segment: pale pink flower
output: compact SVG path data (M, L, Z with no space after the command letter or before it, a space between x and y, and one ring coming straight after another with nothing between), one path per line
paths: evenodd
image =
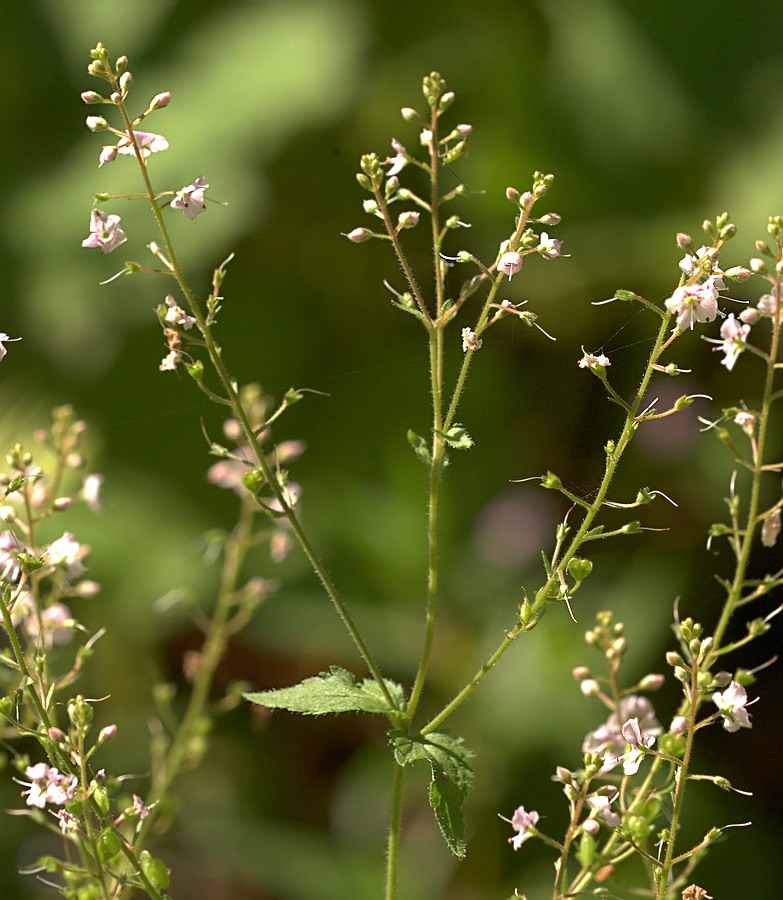
M111 252L127 240L126 236L120 225L121 219L118 215L110 215L98 209L92 209L90 223L90 236L81 242L84 248L99 248L102 254L107 254Z
M651 744L662 729L655 715L655 711L649 699L641 695L628 695L620 700L618 707L599 728L587 735L582 745L582 753L600 753L604 760L602 772L610 771L621 762L628 742L623 730L629 719L633 719L637 722L642 738L642 742L647 746L647 740Z
M510 281L513 275L520 271L522 264L522 257L520 253L508 251L502 255L498 263L498 270L502 272L508 276Z
M204 177L198 177L189 185L182 188L171 202L171 208L181 210L184 216L193 220L206 209L204 198L204 192L209 186Z
M26 768L25 773L30 782L22 782L29 787L21 796L26 796L27 805L42 809L49 803L60 806L73 800L77 783L76 775L65 776L56 769L43 762Z
M66 532L61 537L50 544L47 553L50 564L64 570L68 578L77 578L86 571L81 561L87 554L88 548L81 546L72 533Z
M702 284L684 285L676 289L671 297L666 300L665 305L670 312L677 314L677 328L682 331L693 327L694 322L712 322L718 314L718 290L715 277L710 277Z
M158 134L139 131L134 131L134 138L143 158L147 158L150 154L166 150L169 146L168 142L163 136ZM130 137L126 134L118 140L116 147L118 153L126 155L135 155L135 150Z
M764 315L774 315L778 309L779 301L776 293L773 289L772 293L765 294L760 297L757 303L757 308L758 312Z
M638 718L631 718L622 725L622 735L627 744L632 747L631 751L618 758L618 762L622 760L624 775L634 775L638 770L645 750L650 748L655 742L655 735L649 732L643 734L640 727Z
M541 232L540 239L537 251L547 258L556 258L560 256L562 241L550 238L546 232Z
M615 828L619 826L621 822L620 816L611 809L611 804L620 792L616 792L612 798L602 794L595 795L588 798L588 803L592 808L596 816L601 818L609 828Z
M512 819L508 820L501 816L504 820L510 823L517 834L507 840L513 846L514 850L519 850L524 842L534 835L536 826L539 819L539 813L535 811L527 812L522 805L515 810Z

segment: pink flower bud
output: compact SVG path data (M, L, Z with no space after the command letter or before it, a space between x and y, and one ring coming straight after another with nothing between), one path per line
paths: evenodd
M455 129L458 134L463 137L467 137L471 134L473 130L473 126L469 124L460 124Z
M117 735L117 724L110 724L101 729L98 738L98 743L104 743L112 739Z
M752 308L748 308L739 313L739 318L744 324L753 325L758 321L760 317L758 310Z
M692 246L692 240L690 236L684 233L678 233L676 236L676 243L679 248L685 250Z
M61 743L65 740L65 736L64 732L60 728L52 727L48 729L47 733L49 737L53 742L57 743Z
M413 228L419 223L420 214L416 211L407 211L400 214L398 218L398 226L401 228Z
M365 241L373 237L373 233L366 228L358 227L353 230L349 233L343 235L353 242L357 243Z
M520 192L516 189L512 187L508 187L505 192L506 198L513 202L517 202L520 196Z
M415 121L419 118L419 115L415 109L409 107L405 107L401 109L401 114L403 119L410 122Z
M688 727L688 722L686 718L682 716L676 716L672 721L670 727L670 731L675 734L682 734L686 732Z
M87 104L95 104L105 102L103 97L95 91L86 91L81 93L81 99Z
M100 116L88 116L86 119L86 124L89 130L96 132L106 130L108 126L108 124L104 118Z
M600 828L598 821L594 819L588 819L583 823L582 827L585 832L591 836L595 836L599 832Z
M169 105L171 98L171 93L168 91L157 94L150 103L150 110L162 109Z
M72 502L72 498L65 496L56 498L53 502L53 506L54 510L59 512L64 511L68 509Z

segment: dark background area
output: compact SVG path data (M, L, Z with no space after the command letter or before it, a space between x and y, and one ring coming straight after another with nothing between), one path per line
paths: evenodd
M151 687L162 678L185 690L180 661L198 635L179 609L157 613L154 601L178 587L193 590L208 606L216 577L198 550L202 532L232 526L236 498L208 484L203 426L217 437L222 419L186 377L157 371L165 349L151 310L171 287L142 274L100 286L130 258L144 263L154 224L142 204L117 204L130 240L111 257L83 250L93 193L138 191L136 170L127 158L97 169L101 138L85 130L88 50L98 42L129 58L138 110L158 91L171 90L172 105L148 121L172 146L150 162L157 188L177 188L204 174L216 204L194 223L177 217L173 234L192 285L206 294L212 269L232 251L219 336L232 372L279 398L290 385L318 390L284 416L274 437L303 439L309 447L292 474L304 487L304 521L385 670L407 684L416 670L423 603L425 476L404 435L429 429L426 340L414 321L392 309L383 279L403 290L399 268L381 241L355 246L340 235L368 223L355 175L362 152L388 153L392 135L415 148L417 131L398 117L401 106L422 107L421 77L438 69L457 96L451 121L474 125L470 154L453 167L472 192L454 211L473 228L457 232L452 246L491 260L514 223L504 188L527 189L534 169L556 174L546 207L561 214L562 260L530 259L508 289L509 299L526 301L557 344L513 321L493 327L476 359L460 416L477 445L452 460L444 495L444 599L427 709L435 710L474 672L513 622L522 584L533 591L565 503L532 484L509 483L553 469L573 491L588 493L598 483L604 442L618 432L619 417L594 378L576 366L582 347L609 355L611 381L622 394L634 390L655 323L631 305L590 306L624 287L655 301L670 295L678 276L677 231L700 237L701 221L729 209L740 231L723 256L725 265L746 263L771 214L782 212L781 9L758 3L591 0L444 2L136 0L126 7L82 0L18 3L5 16L0 98L5 134L0 146L2 330L16 338L0 368L0 437L4 446L27 438L56 404L71 402L92 427L91 469L106 474L105 511L98 517L74 511L66 526L92 547L89 573L103 585L102 594L73 611L92 630L108 625L79 689L88 696L112 695L99 714L120 727L118 739L101 753L113 772L145 772ZM613 608L629 635L628 680L665 668L673 603L710 626L722 595L713 575L732 573L727 544L705 548L708 525L723 518L732 461L712 435L701 433L697 416L715 420L723 407L757 401L760 366L747 353L729 374L700 338L719 332L716 323L679 341L672 357L692 374L655 385L662 404L685 393L710 394L679 416L643 429L615 484L618 499L646 484L674 498L642 509L643 525L664 529L594 547L595 571L575 600L576 626L560 608L516 646L450 724L476 753L476 785L467 805L468 858L456 864L442 844L417 777L411 778L400 897L468 900L522 893L535 900L551 893L551 852L532 841L514 855L503 821L520 804L540 810L546 831L561 834L566 802L550 777L556 765L578 768L582 737L605 718L599 703L583 698L569 673L575 665L601 666L581 637L599 609ZM281 712L265 719L244 706L220 718L204 765L183 779L179 815L159 850L174 869L173 896L291 900L380 896L389 774L383 727L370 718L299 719ZM698 772L725 775L751 799L694 783L686 834L696 842L712 826L752 820L706 857L696 879L721 900L773 895L780 880L780 669L772 666L760 676L753 731L729 735L716 726L700 734ZM228 652L219 682L245 679L258 689L285 685L337 663L359 672L353 648L298 552L280 566L259 555L255 571L282 583ZM0 896L45 896L15 869L50 849L23 819L7 817L0 832ZM754 643L741 662L752 668L774 655L777 640ZM758 552L757 574L781 568L780 546ZM666 725L677 705L676 686L653 698ZM5 778L0 795L3 808L19 808L19 788ZM410 236L414 259L428 278L424 234ZM454 327L447 366L453 377L461 358L459 329ZM730 291L737 298L756 299L764 285L752 281Z

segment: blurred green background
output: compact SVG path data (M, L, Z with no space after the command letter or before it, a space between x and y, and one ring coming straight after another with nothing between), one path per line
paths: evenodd
M557 175L546 205L564 217L555 234L568 258L529 261L508 292L513 301L526 300L556 344L512 321L491 330L475 363L461 415L477 446L453 459L445 492L444 598L428 709L436 709L481 663L513 620L522 585L536 589L540 560L565 509L558 496L511 481L553 469L578 493L595 487L604 443L619 422L595 379L575 366L583 347L609 354L616 388L631 391L650 343L651 319L626 305L590 306L623 286L654 300L669 296L677 277L676 231L699 235L700 222L728 208L741 230L724 255L726 265L748 261L771 213L783 212L781 7L759 3L593 0L385 3L360 0L136 0L130 5L77 0L28 0L5 10L0 64L3 332L23 338L2 361L0 436L5 447L47 421L51 406L70 401L93 428L91 470L106 473L106 510L98 517L75 512L65 525L93 547L89 570L104 592L74 612L91 628L109 625L80 688L87 696L113 695L98 713L121 730L101 758L114 773L146 771L150 687L163 677L186 691L180 660L199 638L183 613L154 611L155 600L179 587L194 589L208 605L216 573L202 561L200 534L232 523L236 498L207 484L203 425L217 437L221 419L186 378L157 371L165 351L152 311L169 286L143 275L99 286L129 258L143 262L153 225L141 204L120 206L129 241L110 258L82 250L93 193L136 190L136 172L128 159L97 169L101 139L84 129L87 52L98 41L129 57L138 109L160 90L172 91L172 105L149 122L172 146L150 164L158 188L177 188L204 174L221 202L193 224L179 217L172 227L192 284L206 293L212 268L232 252L220 333L228 361L239 381L256 380L278 398L291 385L319 390L281 419L276 438L302 438L309 448L292 473L303 486L305 522L386 671L409 684L417 661L423 594L425 471L405 444L406 429L428 432L426 345L414 321L392 309L382 278L403 289L399 270L381 241L355 247L339 235L367 222L354 176L362 152L388 153L392 135L414 148L416 131L398 118L400 106L421 106L421 76L436 68L457 95L453 121L475 126L470 154L453 167L471 190L458 212L473 228L456 234L453 246L490 259L513 224L504 188L526 189L536 168ZM550 777L556 765L579 766L581 738L605 718L597 702L583 699L569 673L576 664L601 665L581 638L597 610L612 606L628 629L628 681L663 668L672 606L711 623L720 595L713 576L732 571L726 544L705 551L706 527L722 517L730 470L728 456L697 422L742 399L754 406L759 368L747 353L728 374L695 333L678 342L674 359L693 374L655 386L661 398L704 392L714 398L642 432L616 487L622 497L647 484L676 499L644 509L644 523L663 530L595 548L596 570L575 601L576 626L560 608L513 650L450 725L477 752L475 789L467 804L468 858L457 865L441 844L417 777L407 817L400 898L506 898L516 888L533 900L549 895L552 855L532 841L515 855L506 843L510 828L498 819L521 804L539 810L550 833L561 834L566 804ZM174 869L173 897L303 900L380 896L389 768L382 726L359 716L307 721L280 712L263 720L243 706L219 720L204 766L183 780L180 814L159 850ZM698 771L724 774L753 799L696 784L686 835L697 841L711 826L753 820L705 860L696 879L720 900L773 895L781 877L779 667L763 672L752 731L728 736L717 726L702 734ZM287 684L337 663L359 671L353 649L298 552L280 567L259 557L256 573L281 580L281 587L232 646L220 673L220 688L240 677L259 689ZM47 893L15 870L52 848L22 820L6 816L0 829L0 897L33 898ZM742 662L755 666L775 653L772 639L755 643ZM781 567L780 547L758 553L758 573ZM678 701L673 688L654 699L666 724ZM19 789L3 779L2 807L19 808ZM453 373L462 356L456 327L448 366ZM750 282L732 294L755 299L763 288ZM426 249L411 238L414 256L426 272Z

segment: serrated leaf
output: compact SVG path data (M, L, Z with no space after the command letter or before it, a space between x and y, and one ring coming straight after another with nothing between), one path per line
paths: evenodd
M459 858L465 857L464 825L462 813L462 806L473 779L473 773L467 761L474 755L465 746L462 739L440 732L433 732L423 736L409 735L399 731L390 732L395 759L399 765L406 766L420 759L426 760L430 764L431 776L428 795L438 825L449 848Z
M475 444L463 425L455 424L445 433L442 436L448 445L455 449L468 449Z
M313 715L357 711L389 715L391 711L378 683L370 678L358 683L353 674L338 666L331 666L329 671L306 679L299 684L290 687L243 694L244 698L254 703L270 708L280 708L306 715ZM385 683L390 695L400 709L404 704L404 694L400 685L385 678Z

